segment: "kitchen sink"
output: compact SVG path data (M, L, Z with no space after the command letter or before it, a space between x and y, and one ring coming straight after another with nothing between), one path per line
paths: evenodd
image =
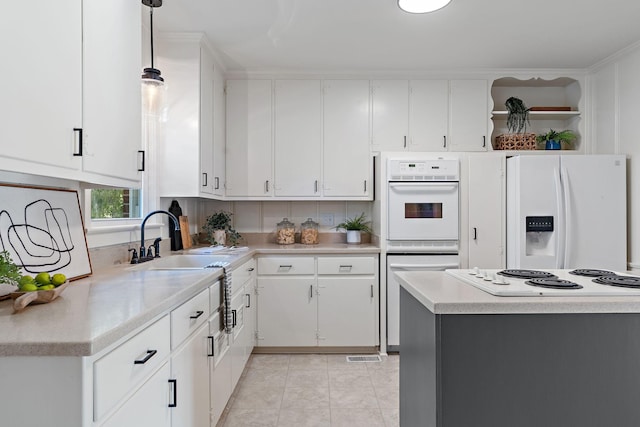
M215 255L174 255L158 258L130 267L130 269L137 270L194 270L215 267L215 264L220 263L230 263L234 257L233 255L227 255L217 254Z

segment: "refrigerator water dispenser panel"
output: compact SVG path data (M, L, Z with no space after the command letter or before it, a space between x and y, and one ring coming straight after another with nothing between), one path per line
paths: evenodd
M526 232L554 232L554 225L553 216L526 216Z

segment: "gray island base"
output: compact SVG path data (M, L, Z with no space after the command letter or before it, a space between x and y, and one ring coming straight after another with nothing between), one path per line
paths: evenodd
M446 314L430 294L427 286L412 287L418 276L401 278L400 359L400 426L408 427L640 427L640 313L586 313L582 312L550 313L472 313L470 301L465 301L466 310ZM435 278L436 288L442 284L440 278ZM469 287L459 282L455 286ZM482 300L487 296L478 294ZM472 288L472 292L483 292Z

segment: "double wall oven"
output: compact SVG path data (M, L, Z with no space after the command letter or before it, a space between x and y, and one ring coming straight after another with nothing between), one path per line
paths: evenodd
M460 228L459 195L459 161L455 159L391 159L387 159L387 234L386 238L387 268L387 351L399 351L399 286L393 275L393 271L420 270L442 270L459 268L459 232Z

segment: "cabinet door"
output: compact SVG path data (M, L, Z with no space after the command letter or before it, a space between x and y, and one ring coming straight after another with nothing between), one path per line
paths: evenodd
M323 151L323 195L338 197L365 197L371 195L371 175L369 137L369 82L365 80L329 80L324 82L323 93L323 134L324 138Z
M377 288L377 284L374 278L350 277L318 277L318 337L320 346L374 346L376 342L375 331L375 316Z
M219 69L214 69L213 97L213 109L212 113L213 131L213 194L217 196L225 196L226 183L225 178L226 174L225 153L226 144L225 137L225 94L224 77Z
M401 151L407 149L409 110L409 89L407 80L378 80L372 82L371 92L372 94L372 149L376 151Z
M141 67L141 6L128 0L116 0L107 2L83 1L83 56L84 60L83 81L83 122L84 134L83 167L84 171L110 177L130 180L135 186L140 178L138 170L141 166L138 152L141 148L141 85L140 81ZM94 182L101 181L88 175L87 180ZM60 98L66 102L67 97Z
M273 277L258 277L258 346L316 346L317 306L317 301L315 278L311 276L307 278L298 278L275 276Z
M221 416L232 393L232 381L231 377L232 369L232 356L228 350L219 358L210 358L210 397L211 419L211 425L214 427ZM228 336L223 332L217 339L228 341Z
M255 274L245 287L245 296L246 300L245 311L245 329L247 329L245 345L245 365L248 360L252 352L255 345L256 319L257 300L256 287L256 280Z
M2 122L0 129L0 155L2 159L2 169L53 176L73 176L81 167L81 158L73 155L79 150L77 136L73 128L82 128L82 4L81 0L43 1L39 0L35 2L11 2L10 8L0 15L0 34L3 58L0 91L3 101L0 107ZM46 69L46 77L42 76Z
M412 80L410 84L409 130L410 140L410 147L412 151L446 151L448 147L447 139L448 135L449 91L449 82L445 80Z
M275 80L275 139L274 143L275 151L274 161L275 181L275 196L320 196L321 152L321 118L322 111L321 88L319 80Z
M450 80L450 119L449 124L450 150L457 151L486 151L489 143L487 133L488 119L489 115L487 85L487 80Z
M232 358L231 364L232 368L232 389L235 387L244 369L246 361L245 357L247 334L247 328L245 328L245 293L243 287L232 299L231 303L234 322L232 338L232 342L230 350Z
M272 86L270 80L227 80L226 85L226 192L227 196L269 196L273 195L272 168Z
M209 372L208 341L209 324L205 322L171 358L171 379L176 381L175 392L172 397L176 406L172 408L172 427L202 427L209 426Z
M469 220L469 267L494 268L505 268L504 240L505 220L504 214L505 210L505 160L503 156L492 156L487 153L482 155L468 156L469 170L468 180L469 202L468 210Z
M168 361L148 380L137 391L133 396L129 398L119 410L102 425L105 427L137 427L141 426L170 427L171 423L172 408L169 407L170 383L167 382L170 377L170 369Z
M215 88L214 75L214 63L210 54L203 48L200 49L200 173L201 177L200 184L200 192L213 195L216 182L213 165L214 133L214 92Z

